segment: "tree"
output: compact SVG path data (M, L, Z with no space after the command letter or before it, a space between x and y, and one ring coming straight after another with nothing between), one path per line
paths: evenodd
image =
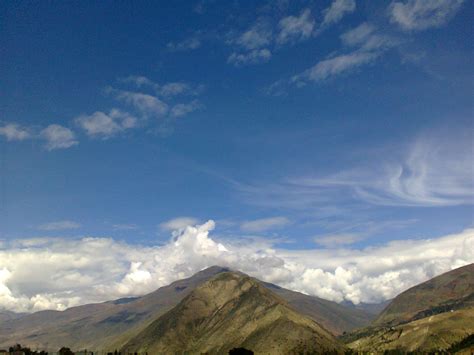
M74 355L74 351L73 353L70 348L66 347L62 347L59 351L59 355Z

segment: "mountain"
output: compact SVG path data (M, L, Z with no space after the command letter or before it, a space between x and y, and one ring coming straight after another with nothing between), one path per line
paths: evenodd
M23 316L27 314L23 313L17 313L5 310L1 310L3 311L0 311L0 324L6 322L21 318Z
M50 350L56 350L63 345L76 349L113 349L121 346L133 336L139 333L159 317L174 307L197 287L218 274L229 272L228 268L214 266L199 272L189 278L180 280L144 296L136 298L128 298L70 308L64 311L44 311L38 312L5 322L0 321L0 347L7 347L18 342L24 345ZM372 316L362 311L346 307L333 302L291 291L269 283L261 284L287 301L289 305L297 311L308 316L336 335L369 324Z
M381 352L392 350L429 352L446 351L456 344L461 343L474 334L474 263L443 274L409 289L394 298L369 327L358 330L342 338L351 349L358 351L377 351Z
M349 301L343 301L341 304L350 308L352 308L364 311L364 312L374 316L375 317L379 315L388 305L392 300L387 300L377 303L363 303L355 304Z
M231 349L238 347L246 348L260 354L286 354L309 353L314 354L343 353L344 347L325 329L308 317L294 311L284 299L276 295L256 280L238 272L227 272L218 275L196 288L175 307L154 321L145 329L126 343L122 350L123 353L146 352L153 354L180 354L191 353L226 354Z

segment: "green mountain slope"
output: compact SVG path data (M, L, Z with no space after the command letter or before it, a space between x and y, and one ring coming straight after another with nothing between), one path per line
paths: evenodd
M341 338L349 345L347 346L355 351L380 353L393 350L427 352L448 351L457 344L463 344L474 332L474 263L448 272L407 290L395 298L384 310L371 326L358 330Z
M348 347L354 350L363 351L376 350L380 352L397 349L405 351L417 351L425 353L434 352L442 350L448 350L452 345L461 341L474 333L474 308L466 309L443 313L423 318L418 320L392 327L384 327L375 329L368 335L348 344Z
M474 305L474 263L443 274L421 284L411 288L397 296L382 312L377 318L374 323L376 325L394 325L424 317L452 309L462 308L468 305Z
M263 286L257 281L241 273L230 272L220 274L196 288L175 307L152 323L142 332L130 340L122 349L124 353L147 352L151 354L168 353L178 354L193 353L223 354L235 347L244 347L260 354L325 353L343 353L343 347L330 333L311 319L296 312L282 299Z

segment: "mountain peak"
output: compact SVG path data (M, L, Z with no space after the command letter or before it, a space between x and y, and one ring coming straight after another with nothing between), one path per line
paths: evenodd
M125 345L124 352L174 353L190 351L198 353L226 353L234 347L243 347L257 352L266 351L274 354L289 353L297 351L319 353L330 351L342 351L342 347L331 334L311 319L298 313L291 308L278 296L274 294L254 279L240 272L230 271L220 273L197 287L174 308L153 322L143 331Z

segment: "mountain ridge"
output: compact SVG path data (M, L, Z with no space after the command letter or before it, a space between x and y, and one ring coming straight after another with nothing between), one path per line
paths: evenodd
M214 354L223 354L235 347L243 347L248 348L260 354L325 353L343 353L344 347L325 329L309 318L298 313L289 306L287 302L247 275L236 272L227 272L217 275L196 288L175 307L150 324L145 330L127 342L121 351L125 353L138 352L183 354L188 352Z
M220 273L231 271L228 267L212 266L198 272L191 277L175 281L148 294L131 300L120 299L99 303L73 307L63 311L44 311L33 313L7 323L0 323L0 346L9 346L13 343L19 342L30 347L46 348L54 350L64 345L77 349L84 348L94 349L109 348L116 345L120 339L140 332L151 322L175 306L199 284ZM262 283L268 288L288 300L291 306L301 313L308 315L314 320L335 334L340 334L346 331L369 324L372 317L360 311L351 309L333 302L291 291L269 283Z

